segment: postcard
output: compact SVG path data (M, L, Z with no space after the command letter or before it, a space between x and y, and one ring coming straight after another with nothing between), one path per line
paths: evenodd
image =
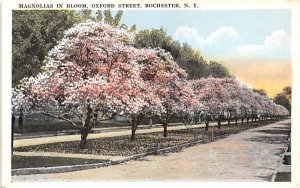
M62 186L173 186L177 187L216 186L246 186L299 187L299 151L297 144L299 101L299 53L299 2L280 0L273 2L244 1L186 1L180 0L144 1L59 1L20 0L12 2L3 2L2 7L1 123L1 187Z

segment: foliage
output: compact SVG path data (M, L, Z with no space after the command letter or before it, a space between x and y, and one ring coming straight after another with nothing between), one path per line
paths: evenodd
M150 30L146 30L139 32L136 38L135 43L136 48L144 48L142 47L150 48L154 48L158 47L170 52L175 60L181 68L185 70L188 75L188 79L197 79L211 75L214 77L231 77L231 76L226 67L221 64L217 62L213 62L207 63L204 59L200 52L192 49L188 44L181 44L177 41L173 40L170 36L167 35L163 28L159 29L160 30L154 29Z
M275 96L274 101L277 104L279 104L283 106L287 109L288 109L289 113L291 113L291 87L287 86L289 87L285 87L282 92L279 93Z
M12 14L13 21L12 22L12 82L13 86L16 86L21 79L25 77L32 76L36 75L40 70L43 64L44 59L50 49L54 47L57 43L57 41L61 39L65 30L73 26L73 24L79 21L79 17L76 15L74 11L42 10L14 10Z
M210 61L210 62L207 67L207 73L209 73L212 77L219 78L227 77L231 77L231 76L228 70L225 66L220 63L214 61Z
M260 94L261 95L267 96L266 91L263 89L253 89L253 91Z

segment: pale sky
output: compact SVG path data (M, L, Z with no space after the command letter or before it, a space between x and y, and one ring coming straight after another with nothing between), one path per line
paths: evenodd
M273 96L277 93L281 91L283 87L291 85L291 77L290 73L291 61L290 63L291 55L290 39L291 33L291 14L290 10L276 10L269 9L267 10L190 10L170 10L124 11L122 22L130 26L136 23L138 31L153 28L158 29L162 27L176 40L190 44L195 49L199 50L207 60L217 60L227 65L238 78L255 88L267 90L269 96Z

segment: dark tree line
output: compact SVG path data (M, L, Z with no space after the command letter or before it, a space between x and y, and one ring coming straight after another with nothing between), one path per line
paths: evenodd
M65 30L73 26L73 24L79 22L79 18L74 11L67 11L49 10L45 11L35 10L28 11L14 10L12 14L12 80L13 88L23 77L34 76L39 72L42 66L46 56L50 49L56 45L58 40L62 38Z
M292 100L291 93L292 93L291 88L292 87L288 86L286 87L282 90L283 91L279 93L275 96L274 101L277 104L279 104L285 107L289 112L291 115L291 98Z
M171 52L171 53L178 65L186 71L188 75L188 79L198 79L198 78L211 76L216 77L231 77L230 73L226 67L220 63L213 61L207 62L203 57L199 51L192 49L192 47L185 43L181 44L180 42L176 41L170 36L167 35L163 28L159 29L145 30L138 33L135 45L138 48L146 47L153 48L159 47L167 51Z

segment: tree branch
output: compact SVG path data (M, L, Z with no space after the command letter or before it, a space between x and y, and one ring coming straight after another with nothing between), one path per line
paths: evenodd
M41 111L42 113L43 114L54 118L63 120L71 124L75 127L79 129L81 129L81 127L75 124L75 123L68 119L61 116L56 116L47 112L43 111Z
M98 120L100 121L105 121L109 120L114 119L114 116L113 116L103 119Z
M79 115L74 111L73 110L73 114L79 118L80 120L81 118L81 116Z
M134 122L130 121L128 116L126 116L126 119L129 124L132 125L133 123Z

